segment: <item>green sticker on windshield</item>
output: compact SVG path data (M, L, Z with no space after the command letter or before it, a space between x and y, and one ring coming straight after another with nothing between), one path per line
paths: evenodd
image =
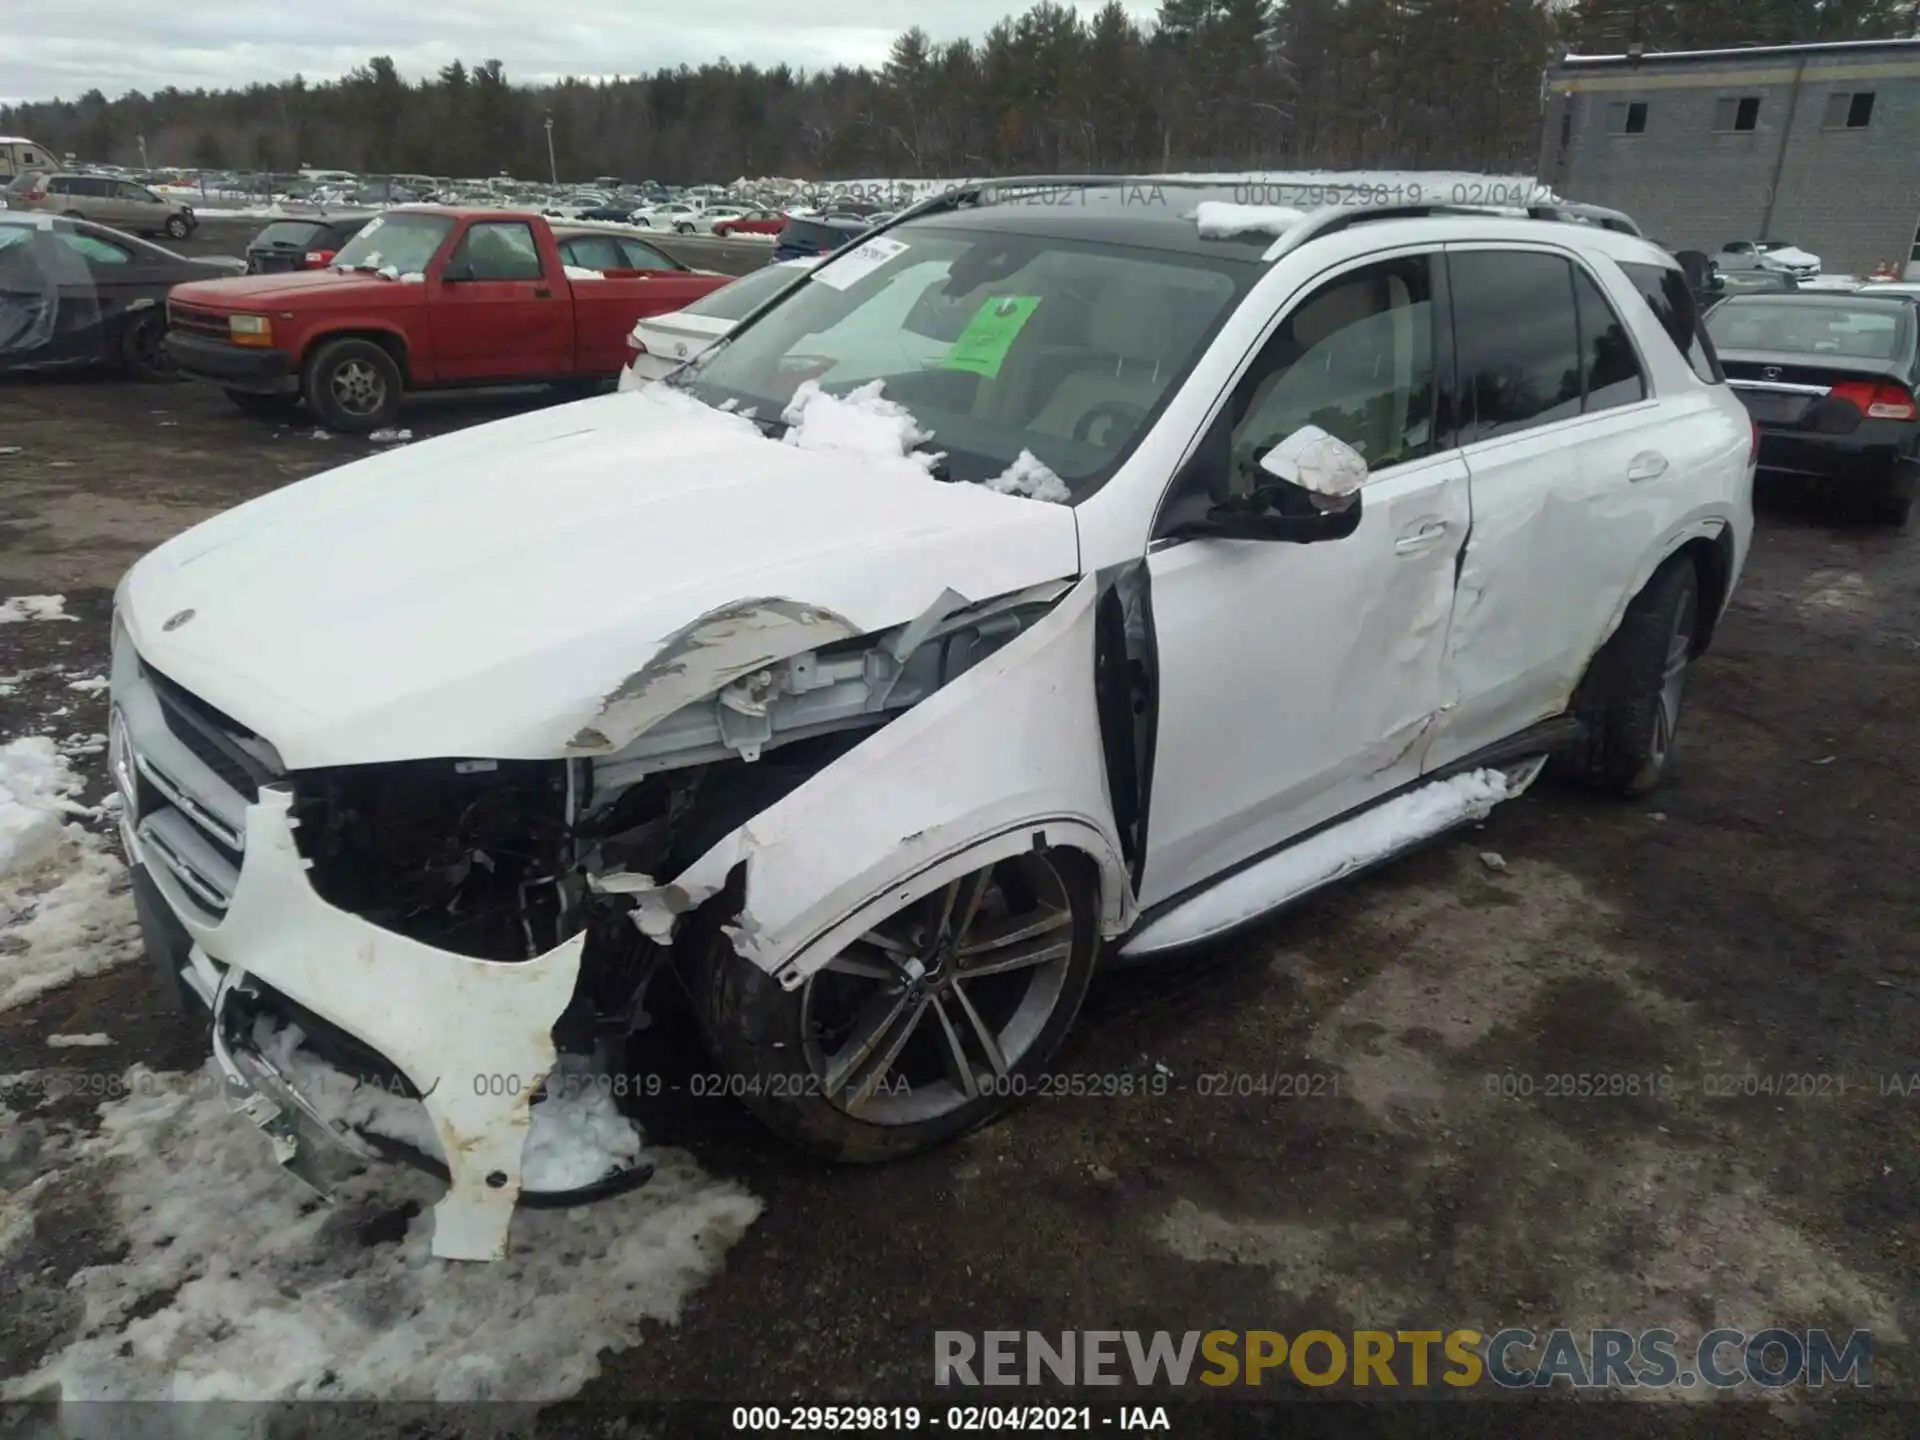
M943 363L945 368L969 371L990 378L997 376L1012 344L1037 307L1042 296L1002 296L986 300L953 345Z

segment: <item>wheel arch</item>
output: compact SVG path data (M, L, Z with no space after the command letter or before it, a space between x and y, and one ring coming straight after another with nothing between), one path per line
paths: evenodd
M356 322L316 333L308 337L302 349L299 362L303 371L323 347L335 341L354 339L368 341L381 347L393 360L400 372L403 385L411 387L414 383L410 348L403 333L391 327L363 322Z

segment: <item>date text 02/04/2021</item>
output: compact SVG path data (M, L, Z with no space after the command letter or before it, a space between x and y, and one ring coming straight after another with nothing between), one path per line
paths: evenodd
M1171 1434L1172 1424L1164 1406L959 1405L932 1410L910 1405L786 1405L736 1405L731 1412L731 1429L739 1433L826 1433L909 1434L924 1430L956 1433L1070 1435L1107 1431Z

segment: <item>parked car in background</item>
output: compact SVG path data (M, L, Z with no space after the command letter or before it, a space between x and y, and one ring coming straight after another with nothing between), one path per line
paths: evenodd
M732 278L719 272L691 267L669 255L655 243L656 236L638 229L596 224L587 226L560 221L550 222L564 263L571 267L624 277L653 275L705 277L723 286Z
M744 317L800 281L819 262L818 257L771 263L740 277L679 310L639 320L628 338L630 360L618 380L622 390L670 374L731 332Z
M790 217L777 236L773 257L775 261L822 256L831 253L871 228L871 223L862 217L844 216L795 217Z
M634 210L629 217L630 223L645 228L673 230L682 220L688 220L699 212L699 207L684 201L671 201Z
M87 222L57 216L0 211L0 369L31 369L94 364L112 365L144 378L167 371L165 298L175 284L234 275L245 262L228 258L191 259L133 236Z
M724 203L709 206L687 215L676 218L672 225L676 232L682 234L711 234L715 225L723 221L739 219L749 213L746 207Z
M1920 305L1913 297L1860 291L1846 294L1734 295L1712 309L1706 323L1731 385L1760 427L1760 468L1811 482L1894 527L1907 523L1920 470Z
M1329 207L1273 233L1216 237L1188 216L1234 192L1200 187L1153 207L1100 180L1069 207L995 205L966 190L823 264L682 371L633 392L446 435L290 484L170 540L135 564L116 592L112 681L121 831L146 944L212 1037L236 1108L271 1130L285 1164L353 1137L315 1124L286 1054L309 1037L406 1084L386 1134L436 1148L445 1178L430 1249L439 1258L499 1259L516 1205L571 1196L523 1162L552 1095L616 1074L647 983L670 966L712 1051L717 1082L787 1142L840 1161L886 1161L955 1140L1037 1092L1108 959L1176 958L1524 794L1550 761L1602 793L1644 795L1671 770L1690 664L1708 648L1750 551L1753 427L1695 331L1692 293L1672 260L1647 242L1585 224ZM573 1184L616 1183L632 1155L581 1168ZM156 789L196 742L222 757Z
M182 373L222 386L243 409L273 413L298 398L326 427L360 433L393 424L406 394L421 389L508 383L589 383L613 379L625 363L627 334L641 315L675 310L725 283L728 277L694 272L659 254L620 250L621 270L605 271L567 261L560 249L615 239L597 230L558 231L538 214L488 209L400 208L372 218L323 270L183 286L169 299L169 347Z
M1800 283L1792 274L1777 270L1745 270L1721 271L1716 269L1711 274L1702 297L1710 304L1715 304L1733 295L1794 293L1800 289Z
M7 208L51 212L146 236L161 234L177 239L190 235L199 224L190 205L164 198L142 184L100 175L69 173L30 173L16 178L6 189Z
M780 210L760 208L747 210L739 214L720 219L711 225L711 233L722 238L736 234L753 234L777 236L787 223L787 215Z
M357 214L335 214L313 219L289 219L273 221L261 230L248 245L246 255L248 273L265 274L323 268L332 262L337 252L374 217L371 211Z
M1799 280L1809 279L1821 273L1822 263L1819 257L1782 240L1735 240L1724 245L1714 261L1722 272L1755 270L1774 271L1788 274Z

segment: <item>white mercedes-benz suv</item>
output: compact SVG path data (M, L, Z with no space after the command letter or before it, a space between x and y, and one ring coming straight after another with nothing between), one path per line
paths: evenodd
M1587 224L1428 208L1249 209L1207 188L1086 179L974 186L925 202L820 266L671 378L359 460L214 517L142 558L117 593L111 755L149 950L205 1014L234 1096L309 1179L328 1145L415 1160L447 1175L433 1245L442 1257L501 1255L514 1205L580 1200L645 1175L637 1144L557 1165L541 1119L588 1095L617 1132L623 1047L659 974L683 984L734 1093L785 1139L837 1159L884 1159L943 1141L1008 1109L1055 1053L1103 956L1175 955L1519 795L1546 765L1621 795L1657 784L1672 755L1685 681L1738 579L1750 540L1754 428L1723 380L1677 263L1646 241Z

